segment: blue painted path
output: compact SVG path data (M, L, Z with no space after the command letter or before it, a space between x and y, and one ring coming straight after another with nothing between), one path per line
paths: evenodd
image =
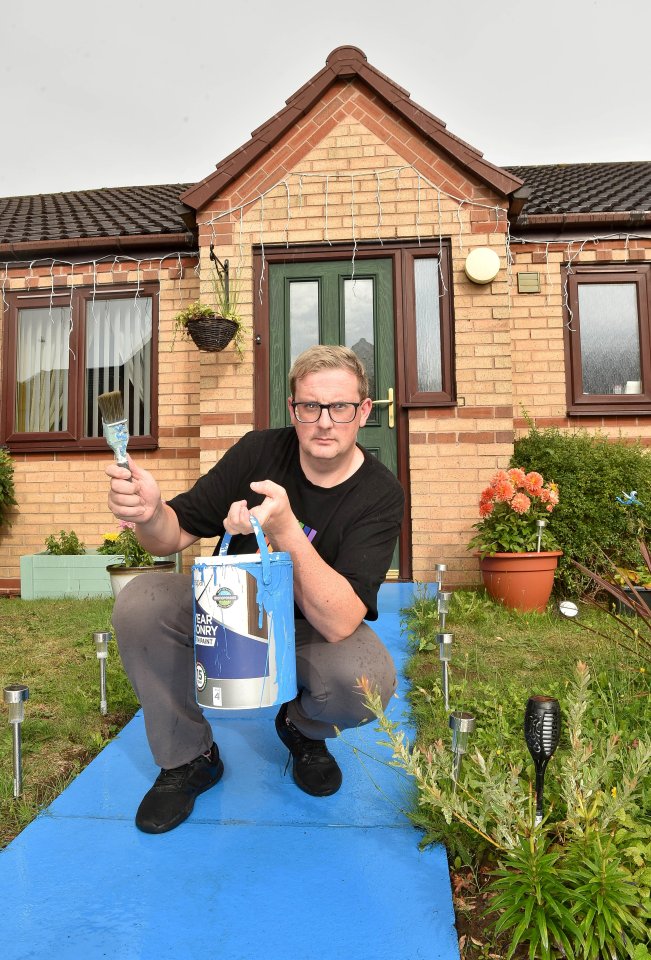
M419 834L404 817L411 785L385 762L390 756L372 725L347 733L329 745L343 769L344 785L332 798L312 798L300 792L285 769L287 753L274 730L275 709L212 714L211 720L226 768L222 783L199 798L189 821L162 837L142 834L132 825L136 806L158 773L149 754L140 712L45 812L31 824L0 854L0 954L4 960L29 960L51 956L59 960L177 960L459 960L445 849L418 850ZM412 601L412 585L386 583L380 592L380 619L375 626L401 668L406 656L399 626L399 609ZM395 717L407 716L403 681L389 712Z

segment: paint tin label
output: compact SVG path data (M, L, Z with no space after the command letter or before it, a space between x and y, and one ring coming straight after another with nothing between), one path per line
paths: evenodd
M263 584L261 563L258 555L214 557L199 561L193 566L194 623L197 702L204 707L222 709L244 709L281 704L296 695L292 565L288 554L270 554L271 577L269 584Z

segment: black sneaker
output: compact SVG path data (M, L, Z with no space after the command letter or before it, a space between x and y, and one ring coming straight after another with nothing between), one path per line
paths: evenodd
M341 771L334 758L327 749L324 740L313 740L303 735L287 717L287 704L283 704L275 720L276 730L281 741L287 746L293 759L293 778L298 787L312 796L330 796L338 791L342 782Z
M143 798L136 814L135 823L140 830L147 833L158 834L171 830L187 819L193 809L196 797L214 785L221 779L224 769L217 745L213 742L209 755L201 755L188 763L172 769L163 769L152 787Z

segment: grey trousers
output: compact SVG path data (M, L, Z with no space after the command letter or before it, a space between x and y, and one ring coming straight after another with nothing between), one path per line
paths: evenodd
M119 594L114 607L113 623L123 664L143 710L147 738L155 761L161 768L172 768L188 762L211 747L213 739L212 729L196 702L193 639L193 610L191 578L185 574L150 573L133 579ZM376 634L363 622L350 637L336 643L328 643L306 620L296 620L296 652L298 695L288 706L288 716L298 729L310 739L323 739L336 736L335 728L348 729L373 719L356 684L363 675L378 689L385 707L396 688L396 672L391 656Z

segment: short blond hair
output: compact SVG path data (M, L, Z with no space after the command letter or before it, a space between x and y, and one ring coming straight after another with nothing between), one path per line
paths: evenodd
M338 345L315 345L302 352L293 363L288 376L291 396L294 397L297 381L312 373L326 369L340 369L349 370L357 377L360 400L366 399L369 395L369 381L364 367L357 355L347 347Z

